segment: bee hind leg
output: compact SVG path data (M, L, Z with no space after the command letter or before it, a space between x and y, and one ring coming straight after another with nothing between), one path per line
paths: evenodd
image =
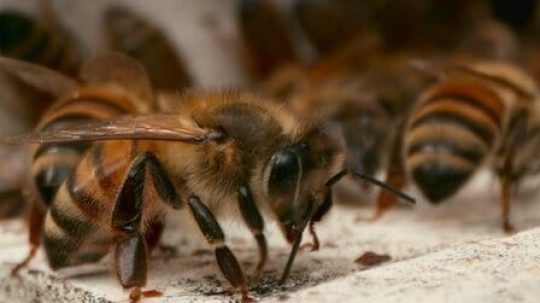
M142 294L141 289L146 283L147 275L148 249L146 240L141 231L141 225L144 197L144 189L146 182L146 172L148 165L149 153L144 153L135 158L133 161L122 186L113 210L111 225L115 233L115 242L113 262L113 267L119 281L124 288L131 288L130 296L130 300L134 302L138 301Z
M27 266L30 261L34 258L41 243L41 238L43 230L44 220L46 212L46 209L44 205L42 205L41 201L35 199L35 194L33 197L31 193L25 190L23 194L25 200L28 204L30 208L29 211L29 219L28 223L29 229L29 236L30 250L27 256L11 270L11 275L16 276L21 269Z
M188 203L194 218L203 234L209 243L214 246L215 253L217 262L221 271L225 277L234 288L239 288L241 292L243 302L252 302L252 300L249 296L245 277L238 261L232 252L225 243L225 238L221 227L207 206L196 196L192 196L188 199Z
M243 186L238 190L239 206L243 219L256 239L259 250L260 259L251 281L256 281L260 276L263 270L267 260L268 254L266 238L263 233L264 227L264 222L255 202L250 190L248 186Z
M176 256L177 252L176 247L166 245L161 243L161 236L164 230L164 223L158 220L157 221L153 221L149 223L149 228L145 235L145 240L147 244L148 251L151 252L156 248L165 255L166 261L170 257Z

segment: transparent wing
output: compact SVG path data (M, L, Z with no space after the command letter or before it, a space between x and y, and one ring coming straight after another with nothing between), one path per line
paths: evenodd
M9 74L20 80L24 83L32 87L51 94L55 96L62 96L69 92L73 91L78 86L78 82L58 72L35 64L29 63L23 61L2 56L0 56L0 67Z
M87 123L83 123L79 126L61 129L57 129L48 131L41 131L1 138L0 142L11 144L38 143L55 143L84 141L137 139L152 140L182 141L193 143L203 143L216 140L220 138L224 135L222 131L215 129L208 129L197 126L192 120L180 118L178 115L158 114L150 114L146 115L124 115L96 122Z

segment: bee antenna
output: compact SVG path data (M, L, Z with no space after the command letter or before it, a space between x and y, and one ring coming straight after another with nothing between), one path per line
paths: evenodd
M408 202L412 204L416 204L416 200L412 197L397 189L388 184L365 174L357 172L348 172L347 170L343 170L338 173L330 178L326 183L326 187L331 187L341 180L341 178L348 174L351 174L357 177L369 182L382 188L383 189L388 191Z
M292 266L299 248L300 244L302 240L302 235L313 214L315 210L313 201L310 201L309 203L302 222L299 229L296 230L296 233L290 254L283 272L279 282L280 285L283 285L286 281L292 268Z

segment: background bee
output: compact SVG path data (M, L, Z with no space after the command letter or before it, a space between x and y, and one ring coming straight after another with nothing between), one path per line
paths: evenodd
M0 54L6 56L42 65L69 75L74 75L79 67L79 57L73 46L72 40L68 37L67 33L58 27L60 25L45 24L19 12L11 11L2 11L0 14L0 32L3 36L0 40Z
M301 60L291 32L288 25L274 2L267 0L241 0L238 5L238 27L242 40L245 58L248 66L248 69L257 81L261 81L284 66L300 64Z
M372 36L355 39L360 30L359 21L353 18L358 12L358 3L339 1L339 4L328 1L302 2L298 4L297 13L302 16L301 22L305 23L306 31L311 40L315 40L314 44L321 56L319 61L310 66L303 61L292 39L294 33L276 6L269 1L245 0L239 4L239 29L250 54L262 64L268 60L270 68L261 73L264 77L257 86L257 90L261 90L271 97L281 100L291 109L306 119L315 119L337 125L342 131L347 143L347 165L350 169L372 175L380 169L380 157L384 152L385 139L392 130L388 125L391 120L389 111L395 111L398 102L387 102L389 98L383 98L380 91L393 91L389 89L378 89L383 73L371 69L368 58L373 58L372 48L377 44L376 39ZM355 24L349 32L339 31L334 40L331 48L318 48L319 42L329 47L328 43L322 43L331 37L317 37L318 31L312 27L322 26L321 19L329 22L330 32ZM390 64L386 76L397 70L397 65L403 66L402 62L394 64ZM340 15L344 10L353 15ZM269 27L267 23L280 25ZM287 51L278 49L286 46Z
M0 11L0 51L0 55L18 59L48 67L68 75L74 76L78 70L80 57L74 41L60 25L54 14L47 4L42 4L42 20L37 20L27 15L14 11ZM9 85L16 86L17 98L22 105L24 112L20 119L34 125L41 113L53 102L50 96L9 78L3 81L9 81Z
M192 80L187 68L186 64L177 53L170 41L157 27L128 9L120 6L113 6L107 9L104 19L104 27L105 37L109 46L112 50L124 52L141 62L147 69L153 83L157 89L168 90L177 90L192 86Z
M336 182L348 173L343 167L343 151L340 141L310 121L304 122L281 105L246 93L192 92L181 97L175 112L167 114L150 112L153 99L151 87L142 69L130 59L117 54L99 56L86 64L81 71L82 85L65 78L63 86L71 88L62 100L48 112L34 133L3 139L9 143L38 143L32 173L34 181L34 205L41 206L30 225L43 222L43 242L49 263L53 269L97 261L114 249L113 268L122 286L131 289L130 298L137 301L146 282L146 271L149 251L157 245L165 223L165 215L187 205L202 233L214 248L220 270L235 289L239 288L245 301L249 300L246 280L237 259L226 245L224 235L217 218L226 214L242 217L257 241L261 256L254 276L261 274L267 257L267 244L263 233L264 223L260 209L276 220L293 248L281 279L283 284L289 273L305 228L308 224L315 238L313 224L321 219L332 204L331 188ZM49 81L60 75L5 58L0 63L14 72L39 71ZM32 255L39 243L40 227L31 230ZM353 172L357 176L378 183L368 177ZM28 257L15 271L28 262ZM48 206L44 220L42 211ZM413 199L403 194L397 193L406 199Z
M371 30L368 20L367 9L368 5L367 1L347 0L301 0L295 2L293 9L296 19L320 58L333 53L356 39L361 35L372 34L367 31Z
M456 193L487 159L494 159L493 163L501 181L503 197L507 197L508 178L512 171L501 168L501 163L514 161L512 153L506 151L513 137L517 123L536 100L537 90L535 83L521 70L511 65L491 62L477 62L468 64L459 64L449 67L442 80L425 90L410 114L402 135L396 138L392 152L387 179L388 183L399 188L404 186L408 178L412 178L430 202L439 203ZM395 200L382 192L379 197L375 217L380 216ZM503 226L505 231L511 231L512 227L508 220L510 203L508 198L501 198Z
M0 10L0 55L6 56L46 66L68 75L73 75L79 67L79 55L73 39L60 24L48 4L43 1L41 7L41 15L37 18L12 10ZM0 70L0 88L2 92L2 109L9 114L2 127L3 132L28 130L34 125L41 115L51 104L54 98L46 92L31 87ZM10 217L19 213L13 210L25 208L20 196L20 187L25 181L25 169L30 162L23 147L0 147L0 164L5 168L0 175L1 184L0 191L0 217L5 216Z

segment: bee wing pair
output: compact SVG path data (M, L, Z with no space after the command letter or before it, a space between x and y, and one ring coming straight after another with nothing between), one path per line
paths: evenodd
M104 120L81 124L80 126L35 132L1 138L0 142L10 144L37 143L55 143L100 140L112 140L135 139L179 141L195 143L200 143L218 139L223 135L221 131L205 129L196 125L193 121L170 114L136 114L132 115L123 115ZM81 75L86 82L113 82L130 83L134 81L138 84L139 91L134 91L139 98L153 98L149 81L143 67L133 60L124 55L112 52L103 54L93 59L82 68ZM5 69L8 73L37 88L62 97L76 90L79 85L78 81L52 70L18 60L0 56L0 68ZM109 76L103 77L105 70L112 70ZM110 64L103 64L99 62L105 62Z
M61 128L49 131L41 131L1 138L1 141L8 144L42 143L58 143L103 140L126 140L130 139L178 141L194 143L204 143L222 138L223 133L217 130L203 128L191 125L191 123L178 117L178 115L164 114L142 114L138 115L126 115L91 123L84 123L77 127Z

